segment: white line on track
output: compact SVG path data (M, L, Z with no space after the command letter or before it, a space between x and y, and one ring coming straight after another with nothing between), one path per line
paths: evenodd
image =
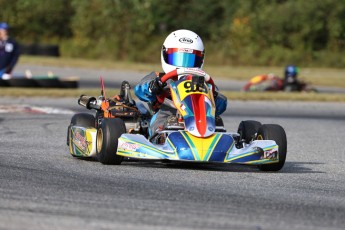
M47 114L72 114L76 113L71 110L49 107L42 107L27 105L0 105L0 113L24 113Z

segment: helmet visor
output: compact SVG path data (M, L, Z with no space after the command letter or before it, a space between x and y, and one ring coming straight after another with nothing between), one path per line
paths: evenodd
M165 61L169 64L174 66L183 67L188 67L193 68L191 67L196 67L200 68L202 65L204 56L202 51L195 50L191 49L179 48L168 48L169 49L166 49Z

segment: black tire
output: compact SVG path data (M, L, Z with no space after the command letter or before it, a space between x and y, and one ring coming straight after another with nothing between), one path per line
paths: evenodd
M29 88L34 87L34 88L38 87L38 86L37 82L33 79L23 78L12 78L8 80L9 84L9 86L14 87L27 87Z
M55 78L49 78L48 76L45 78L36 78L35 81L36 81L38 86L44 88L62 88L61 85L60 80L58 78L54 77Z
M80 79L71 77L69 78L60 78L60 87L63 88L78 88L79 86L79 80Z
M300 91L300 87L297 85L291 84L289 84L285 86L284 89L285 92L298 92Z
M240 140L244 140L248 145L255 137L256 132L257 133L259 129L262 125L260 122L253 120L244 120L246 121L241 121L238 128L238 132L240 135Z
M215 125L218 126L224 127L224 123L221 117L220 116L216 116L215 119Z
M260 139L265 140L274 140L277 144L279 147L278 151L279 157L279 161L280 162L271 164L261 165L258 166L261 171L278 171L284 166L286 158L287 150L287 140L285 131L280 125L272 124L266 124L261 126L258 132L257 139L260 140Z
M68 125L67 136L67 146L69 146L70 142L70 127L73 126L91 127L95 128L95 118L92 114L84 113L77 113L79 114L75 114L71 119L71 122L69 126Z
M111 119L104 118L100 126L97 131L96 144L96 149L98 161L104 164L120 165L124 157L116 154L117 150L118 143L118 139L122 134L126 132L126 128L124 123L121 119L117 118L109 118Z
M8 87L9 85L9 81L8 80L4 80L0 79L0 87Z

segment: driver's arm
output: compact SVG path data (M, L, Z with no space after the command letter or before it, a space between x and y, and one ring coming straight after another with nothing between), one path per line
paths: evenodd
M147 102L153 103L157 100L156 97L156 93L154 92L150 89L150 85L152 85L152 82L159 77L159 73L153 72L143 78L135 87L134 90L135 95L141 100Z

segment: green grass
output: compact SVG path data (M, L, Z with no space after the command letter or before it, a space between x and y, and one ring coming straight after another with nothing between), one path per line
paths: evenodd
M154 64L148 63L135 63L115 61L105 60L89 60L74 58L61 58L49 57L27 56L23 55L20 59L20 64L46 65L51 66L58 66L63 67L70 66L74 67L111 69L128 70L138 71L146 73L154 70L157 71L161 71L160 59L156 61L158 62ZM206 63L204 70L216 79L227 79L247 81L252 77L261 74L274 73L282 77L284 68L283 66L277 67L240 66L208 66ZM345 88L345 69L327 68L305 68L301 67L300 78L305 81L313 85L322 86L338 87Z
M224 92L224 95L226 95L228 99L233 100L258 100L281 101L309 101L330 102L345 102L345 94L335 94L317 93L313 93L283 92Z
M251 100L290 101L321 101L328 102L332 101L337 102L345 102L345 94L306 93L298 93L276 92L221 92L230 100L244 100L242 101ZM0 88L0 96L17 97L70 97L77 98L83 94L93 96L100 96L100 89L49 89L27 88ZM118 93L119 90L115 89L110 90L106 90L107 97L110 97Z
M251 67L243 66L211 66L205 68L206 72L215 73L215 76L222 78L238 80L248 81L251 77L262 74L273 73L283 78L284 67L265 67L249 66ZM299 75L300 79L315 86L321 86L338 87L345 88L345 69L327 68L301 68L301 71Z

